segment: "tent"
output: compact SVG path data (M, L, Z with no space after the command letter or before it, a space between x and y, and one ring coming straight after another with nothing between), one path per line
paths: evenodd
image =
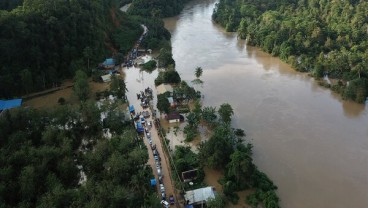
M151 186L154 186L152 187L156 186L157 183L155 178L151 179Z
M107 68L111 68L115 66L115 60L113 58L109 58L107 59L102 63L103 67Z
M130 113L134 113L135 111L135 110L133 105L130 105L129 108Z
M22 99L14 99L12 100L0 100L0 111L2 111L8 109L15 108L21 106L22 102Z

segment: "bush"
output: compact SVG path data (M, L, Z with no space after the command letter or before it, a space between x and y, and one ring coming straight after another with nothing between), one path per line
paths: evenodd
M142 68L147 71L151 72L156 69L157 65L157 62L154 60L149 60L151 61L146 62L148 63L142 64Z
M58 99L58 103L61 105L64 105L66 102L65 98L61 97Z

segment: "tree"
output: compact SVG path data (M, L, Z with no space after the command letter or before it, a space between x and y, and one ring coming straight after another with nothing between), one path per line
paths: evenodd
M92 57L93 53L92 49L88 46L84 48L83 53L84 58L87 59L87 68L89 72L90 69L90 58Z
M226 204L225 198L221 195L218 193L216 193L215 196L215 198L209 198L211 199L207 200L206 205L208 208L224 208Z
M111 76L110 89L110 90L114 96L118 96L116 97L120 99L124 98L125 101L125 95L127 91L126 84L124 80L114 74Z
M209 125L213 126L215 124L217 117L216 112L216 108L214 107L208 106L210 107L204 107L202 110L202 119L208 123Z
M32 73L31 72L29 69L25 69L23 70L22 70L20 74L23 87L25 92L28 93L32 91L33 87Z
M156 106L159 111L161 112L165 112L166 114L169 113L170 104L165 94L161 94L157 96L158 100L157 101L157 106Z
M230 104L226 103L225 103L221 105L218 111L219 114L223 122L228 123L232 122L231 121L231 117L234 113L232 108Z
M237 186L239 186L249 179L250 172L250 168L252 164L251 152L249 151L242 151L237 149L236 151L231 154L229 163L227 166L227 177L234 177L236 182Z
M74 79L74 84L73 89L75 94L76 94L80 101L84 102L85 101L88 99L90 91L89 84L88 82L86 73L80 70L77 70Z
M201 84L204 82L199 78L202 76L203 70L201 67L197 67L195 70L195 72L196 80L195 78L192 82L195 84Z
M197 79L198 79L202 76L203 70L201 67L197 67L195 70L195 75Z

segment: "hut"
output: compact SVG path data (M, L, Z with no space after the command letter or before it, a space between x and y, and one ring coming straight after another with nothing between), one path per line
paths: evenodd
M111 69L115 67L115 60L112 58L108 58L102 63L102 67L105 69Z
M208 199L215 198L215 192L213 187L211 186L203 188L202 188L189 191L186 192L184 196L185 200L186 200L186 204L195 206L196 205L200 205L205 204Z

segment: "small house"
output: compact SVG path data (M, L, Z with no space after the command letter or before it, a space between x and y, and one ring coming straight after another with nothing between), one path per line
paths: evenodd
M101 77L101 78L104 83L112 81L111 80L111 76L113 75L109 74L107 74L102 76Z
M186 192L184 196L187 205L194 205L192 206L199 205L203 205L203 204L210 199L214 199L215 197L215 192L213 187L209 186L209 187L202 188L189 191Z
M170 123L176 123L180 122L180 114L177 112L173 112L169 113L166 117L166 118L169 122Z

